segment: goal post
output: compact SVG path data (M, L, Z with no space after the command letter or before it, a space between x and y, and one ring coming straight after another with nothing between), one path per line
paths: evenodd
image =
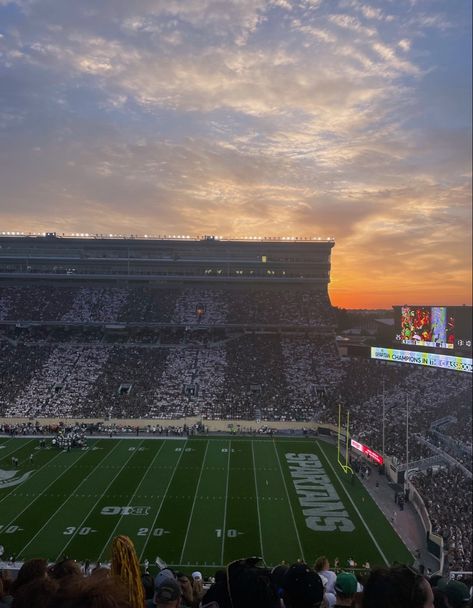
M349 432L350 414L350 410L347 411L346 422L346 431L342 433L342 417L341 404L339 404L338 419L337 447L337 455L338 463L344 472L344 473L349 474L347 473L353 474L353 470L349 464L349 453L350 437ZM345 437L345 448L344 463L342 459L341 443L342 435L346 436Z

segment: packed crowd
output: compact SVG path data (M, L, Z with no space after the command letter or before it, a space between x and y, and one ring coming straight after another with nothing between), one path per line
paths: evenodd
M398 565L368 569L356 574L351 570L332 569L326 556L319 557L313 566L299 561L291 565L284 562L271 569L265 567L257 557L236 560L206 581L198 570L190 573L172 570L164 564L155 575L150 574L148 562L140 566L132 541L126 535L113 538L111 561L109 565L84 563L80 564L66 556L60 561L50 565L42 558L29 560L22 565L14 581L4 569L0 578L0 608L145 608L404 608L471 608L471 580L451 580L438 576L428 577L408 566Z
M25 321L60 321L78 323L107 323L128 322L220 325L225 324L268 324L299 325L315 327L334 327L334 316L326 293L279 288L275 291L264 287L252 288L214 289L191 287L160 288L142 287L129 288L29 286L0 286L0 320Z
M442 468L438 470L430 469L424 472L419 472L409 478L422 496L427 509L432 526L432 531L440 535L444 538L449 570L471 570L473 550L472 542L473 534L473 526L471 518L473 484L471 479L467 479L459 469L450 469Z
M400 464L405 463L407 420L409 425L409 463L443 450L471 470L471 379L468 375L443 370L381 364L371 360L340 360L334 339L311 332L311 328L329 328L334 321L327 294L277 291L262 288L225 290L183 287L168 289L151 288L31 287L0 287L0 320L52 320L76 323L121 322L169 323L165 329L138 329L132 336L111 334L88 325L74 329L40 327L18 333L13 329L0 333L0 416L77 418L81 417L175 419L198 416L202 419L320 422L338 425L338 408L341 403L344 414L350 410L350 434L377 451L382 451L384 418L384 451ZM471 526L464 517L471 512L471 481L459 467L450 472L419 474L414 481L431 515L434 529L445 538L451 567L471 568ZM269 333L265 324L306 326L305 334ZM257 333L247 333L223 326L235 324L262 324ZM434 433L429 427L448 412L454 420ZM156 424L146 432L173 433ZM118 432L103 425L98 432ZM182 433L185 425L176 424L175 433Z

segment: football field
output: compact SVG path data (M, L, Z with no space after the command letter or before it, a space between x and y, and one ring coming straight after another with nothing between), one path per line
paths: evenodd
M0 437L0 544L5 547L4 559L13 554L20 560L41 556L53 561L66 555L79 560L109 562L111 541L117 533L132 537L142 562L147 558L152 564L158 556L169 565L183 569L196 568L209 573L235 559L252 555L262 556L268 565L301 558L310 563L322 553L344 565L350 556L360 565L368 559L370 565L413 561L410 554L357 478L353 484L338 467L335 446L313 440L231 437L160 438L146 439L135 437L119 439L89 437L87 448L64 451L52 447L49 438L45 448L40 448L38 439Z

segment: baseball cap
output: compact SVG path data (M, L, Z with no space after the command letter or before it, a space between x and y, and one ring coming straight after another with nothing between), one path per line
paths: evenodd
M156 589L161 585L161 583L168 579L175 580L175 575L174 573L171 569L167 568L162 570L156 575L156 576L154 580L154 585Z
M155 590L154 599L164 603L172 602L181 597L181 590L180 586L178 582L171 578L165 578Z
M324 594L323 584L319 575L305 564L301 563L297 563L292 565L285 574L283 580L283 588L286 595L294 602L319 602L323 600Z
M342 572L337 575L334 587L335 591L342 594L347 596L354 595L357 591L358 585L356 577L352 574L347 572Z
M437 586L441 591L443 591L449 602L453 608L459 608L467 604L470 599L470 593L468 587L460 581L442 579L438 581Z
M202 580L202 573L198 571L196 571L192 573L192 578L195 580Z

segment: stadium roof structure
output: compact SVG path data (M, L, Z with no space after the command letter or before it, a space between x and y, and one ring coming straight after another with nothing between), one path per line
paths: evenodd
M135 236L78 234L59 236L55 233L27 234L0 234L0 279L56 280L81 281L87 280L102 281L155 281L251 283L298 283L318 289L326 290L330 279L330 262L331 250L335 244L333 238L315 239L288 237L256 237L225 239L214 236L205 236L194 238L176 235L149 238Z

